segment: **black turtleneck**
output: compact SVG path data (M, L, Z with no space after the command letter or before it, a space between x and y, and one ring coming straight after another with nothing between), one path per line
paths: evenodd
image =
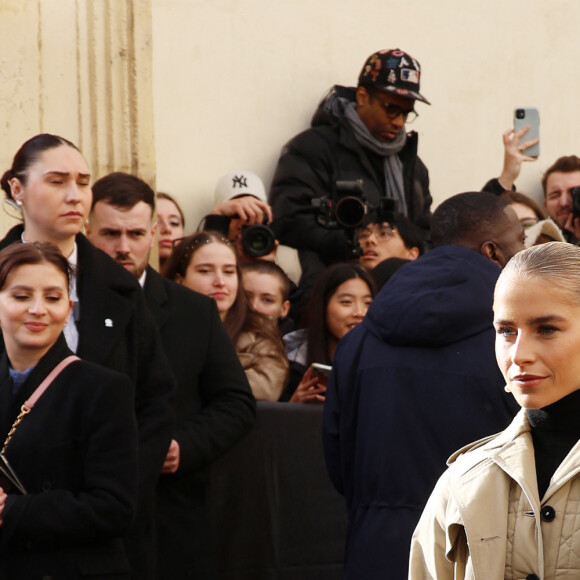
M543 497L549 485L551 477L575 444L580 438L580 391L575 391L552 404L541 409L532 409L526 411L531 428L534 447L537 480L540 500Z

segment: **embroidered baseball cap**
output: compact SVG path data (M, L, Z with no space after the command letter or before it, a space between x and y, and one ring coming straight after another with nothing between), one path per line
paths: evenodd
M399 49L386 50L386 49L374 53L367 59L359 76L358 82L359 86L371 86L383 91L390 92L405 98L414 99L430 104L428 100L419 93L420 87L420 65L416 59Z
M244 170L235 170L227 173L221 176L217 182L214 194L214 202L217 204L233 198L245 195L251 195L262 201L267 202L267 197L264 185L260 177L254 173Z

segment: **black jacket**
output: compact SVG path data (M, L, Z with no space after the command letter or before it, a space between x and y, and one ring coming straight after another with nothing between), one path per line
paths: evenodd
M314 252L325 265L344 260L346 255L346 237L343 230L326 229L316 221L316 209L311 205L314 198L334 195L336 180L363 179L366 200L375 206L385 195L385 178L371 159L371 154L359 145L346 120L340 113L341 108L332 105L338 98L355 99L355 88L335 86L321 102L312 120L312 127L295 137L284 146L275 173L270 192L270 201L274 214L273 228L280 242L301 251L301 263L305 252ZM425 230L430 228L430 208L432 201L429 189L428 170L417 155L418 134L411 132L403 149L399 154L402 162L405 193L410 219Z
M161 475L157 491L158 579L213 578L217 573L214 544L205 500L206 468L219 456L234 445L254 424L256 403L234 348L220 320L215 301L164 278L148 267L144 289L146 302L155 319L163 345L175 375L178 387L176 398L176 424L173 436L180 446L180 464L177 473Z
M26 489L27 495L8 495L0 535L0 577L14 579L49 578L79 578L89 574L91 578L128 577L130 569L121 538L130 526L137 497L137 429L133 406L133 389L127 377L83 360L72 363L60 373L18 427L7 448L7 457ZM23 403L57 364L71 354L62 336L39 362L14 397L5 352L0 361L0 438L4 440Z
M142 290L136 279L102 251L94 247L83 234L77 234L76 239L78 251L77 291L79 298L79 318L77 324L79 335L78 356L127 375L133 384L139 435L139 504L134 528L127 538L127 547L136 578L143 579L154 577L148 570L154 566L154 510L155 488L171 438L173 415L171 403L174 387L174 381L153 320L145 304ZM21 241L23 226L19 225L11 229L0 243L0 250L11 243Z

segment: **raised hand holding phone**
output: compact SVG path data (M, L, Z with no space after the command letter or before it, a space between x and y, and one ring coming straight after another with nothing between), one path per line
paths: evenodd
M539 155L540 151L539 142L539 112L537 108L533 107L523 107L514 109L514 132L517 133L525 129L525 133L527 141L519 144L519 150L528 157L535 160Z
M502 187L506 190L511 190L515 181L520 174L522 162L526 162L535 161L539 153L539 115L536 109L532 109L537 113L533 115L527 112L533 108L517 108L514 112L514 128L508 130L502 134L504 149L504 163L502 171L498 179Z

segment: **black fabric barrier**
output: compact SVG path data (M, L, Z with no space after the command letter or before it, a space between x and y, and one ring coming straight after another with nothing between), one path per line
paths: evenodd
M342 578L343 557L346 528L346 510L343 497L335 491L326 473L321 442L322 405L259 402L256 426L243 440L212 466L208 499L217 535L220 572L220 580L333 580Z

